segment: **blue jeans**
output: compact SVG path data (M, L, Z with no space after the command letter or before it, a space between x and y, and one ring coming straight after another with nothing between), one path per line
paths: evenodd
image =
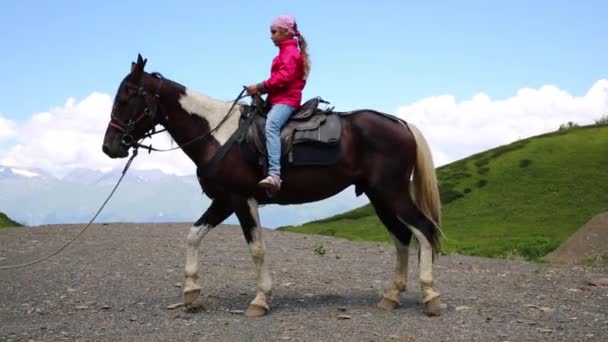
M281 141L280 136L282 127L283 127L294 112L295 108L291 106L283 104L276 104L271 109L267 115L267 119L265 128L266 136L266 143L269 166L269 174L272 174L280 176L281 172L281 164L280 160L281 156Z

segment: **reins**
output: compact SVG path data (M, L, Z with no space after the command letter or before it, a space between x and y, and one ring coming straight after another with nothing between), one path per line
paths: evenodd
M153 145L144 145L140 143L134 144L135 146L143 148L147 150L151 153L151 151L160 152L167 152L183 148L199 140L205 139L211 135L215 132L228 120L231 115L234 108L238 102L240 100L244 98L249 95L244 95L246 88L244 87L243 89L235 99L227 112L224 117L217 125L217 126L208 132L189 141L185 143L172 148L166 149L158 149L151 146ZM148 133L144 134L144 138L151 137L156 134L161 133L167 129L156 132Z

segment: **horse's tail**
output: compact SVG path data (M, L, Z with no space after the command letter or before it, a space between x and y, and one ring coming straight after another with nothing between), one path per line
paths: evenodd
M407 125L413 134L417 145L417 159L413 175L414 192L417 205L421 210L434 224L434 228L429 232L432 236L427 237L436 252L440 247L440 236L443 234L440 228L441 224L441 204L437 178L433 161L430 149L426 140L418 128L412 124L408 123Z

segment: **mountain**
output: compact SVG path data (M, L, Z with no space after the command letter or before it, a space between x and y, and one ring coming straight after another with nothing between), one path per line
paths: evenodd
M34 169L29 169L7 166L0 165L0 179L7 179L30 178L52 178L52 176L43 171Z
M5 168L3 175L0 179L0 210L16 220L28 225L88 222L109 194L121 175L121 169L105 173L93 170L81 169L73 170L61 179L22 168L15 172L16 168ZM179 176L164 174L159 171L148 171L130 170L113 197L95 222L122 221L139 222L194 221L199 217L208 199L203 198L195 176Z
M555 249L582 225L598 213L608 211L608 125L593 125L581 127L573 127L519 141L468 157L437 169L443 206L443 230L447 238L444 242L444 251L473 255L496 257L523 256L528 259L538 259ZM339 215L300 226L279 228L291 231L339 236L355 240L390 241L384 227L376 217L373 209L368 205Z
M121 176L122 168L103 173L99 171L81 168L70 171L63 178L57 178L39 171L22 168L4 168L3 175L0 179L0 209L14 219L24 224L32 226L46 224L73 223L86 223L93 217ZM116 192L94 222L194 222L200 217L210 204L210 200L203 195L195 175L179 176L164 173L158 170L138 170L130 169ZM269 205L260 208L260 215L263 226L270 228L288 224L299 224L349 210L367 202L366 198L355 198L354 189L350 188L329 200L309 204L285 206ZM235 224L239 222L233 214L226 222Z
M93 184L103 177L104 173L100 171L83 168L76 168L71 171L62 178L61 179L65 182L69 182L85 184Z

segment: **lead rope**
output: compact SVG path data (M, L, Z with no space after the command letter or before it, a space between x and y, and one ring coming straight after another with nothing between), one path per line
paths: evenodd
M124 168L121 176L111 192L107 198L94 216L85 227L80 230L75 236L61 247L49 255L31 262L15 265L4 266L0 266L0 270L9 269L15 269L24 267L36 264L49 259L59 253L67 247L89 228L90 226L105 206L116 190L124 177L131 164L133 160L138 154L138 149L134 147L133 153Z
M162 152L171 151L186 146L211 134L218 129L227 120L238 101L243 98L247 87L244 87L232 104L225 116L216 127L206 134L198 137L178 147L165 150L160 150L156 149L151 146L146 146L139 143L134 144L133 153L124 168L121 176L107 198L94 216L85 227L80 230L74 237L54 252L42 258L27 263L15 265L0 266L0 270L9 269L16 269L36 264L49 259L59 253L67 247L88 229L103 209L114 193L123 179L133 160L137 156L139 146L146 149ZM144 138L148 136L145 134Z

